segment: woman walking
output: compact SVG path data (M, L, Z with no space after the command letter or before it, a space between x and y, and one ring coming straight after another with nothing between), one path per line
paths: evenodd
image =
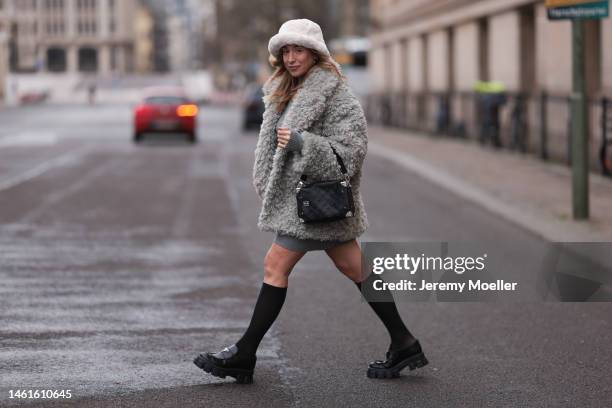
M357 99L345 83L338 64L332 59L324 41L320 27L308 19L286 21L269 41L270 63L277 69L263 86L265 110L255 154L253 173L253 184L263 203L257 226L262 230L276 232L275 238L264 260L264 278L249 327L237 342L216 353L202 353L193 361L197 366L217 377L233 376L240 383L251 383L256 361L256 351L262 339L279 314L286 296L289 273L307 251L324 250L338 269L361 289L362 285L369 285L374 276L361 277L361 250L356 240L369 226L360 191L361 168L367 151L367 125L363 111ZM366 375L371 378L390 378L399 376L399 372L407 366L411 369L424 366L427 362L419 343L404 325L396 307L391 292L379 294L385 301L368 303L388 330L391 342L384 361L378 360L370 363ZM296 190L301 175L306 175L310 181L334 180L343 177L345 172L350 179L355 212L347 214L347 218L329 222L304 223L298 216ZM345 168L339 170L336 154L340 156Z

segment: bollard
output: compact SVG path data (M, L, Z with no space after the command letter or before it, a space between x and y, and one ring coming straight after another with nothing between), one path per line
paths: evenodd
M573 144L573 120L571 112L572 112L572 100L570 96L566 99L568 106L568 111L569 113L567 119L567 127L566 131L567 135L567 162L568 166L572 166L573 152L572 146Z
M447 94L439 94L438 97L438 109L436 115L436 134L444 134L449 132L450 124L450 115L451 117L449 98Z
M515 97L514 105L511 114L511 138L512 142L511 147L512 150L517 150L524 154L527 150L527 146L526 142L527 138L527 128L524 113L525 109L524 102L524 95L521 93L517 93Z
M602 138L600 150L600 163L603 175L608 176L612 176L612 159L608 157L608 131L609 127L612 127L609 122L612 118L608 117L608 109L610 105L609 98L603 97L601 102L602 106L601 123L601 132Z

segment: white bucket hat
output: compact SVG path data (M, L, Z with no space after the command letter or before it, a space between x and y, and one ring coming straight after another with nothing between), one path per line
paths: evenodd
M279 32L270 39L268 46L269 53L277 57L281 48L286 45L291 44L303 46L317 51L326 56L330 55L324 40L321 28L317 23L307 19L294 19L286 22L281 25Z

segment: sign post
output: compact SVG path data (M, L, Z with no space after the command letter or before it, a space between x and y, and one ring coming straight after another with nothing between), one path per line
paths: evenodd
M572 158L572 206L574 219L589 219L589 170L587 104L585 73L584 38L584 20L605 18L609 16L609 0L546 0L549 20L557 20L572 19L572 92L571 96L572 134L571 140Z
M588 146L587 102L585 78L584 49L584 21L576 18L572 23L572 87L571 104L572 126L572 185L573 219L589 219L589 182L588 169L589 165Z

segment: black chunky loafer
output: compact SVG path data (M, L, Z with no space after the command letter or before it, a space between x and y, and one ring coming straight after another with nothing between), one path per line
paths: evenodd
M408 366L410 370L422 367L428 364L428 361L421 348L419 341L418 340L410 346L399 350L389 351L386 354L386 361L377 360L369 363L367 374L367 378L376 378L378 379L393 378L399 377L401 370Z
M216 353L203 353L197 356L194 360L194 364L203 370L217 377L224 378L227 376L235 378L238 384L251 384L253 381L253 375L256 362L256 356L242 356L238 355L238 349L236 345L232 345Z

